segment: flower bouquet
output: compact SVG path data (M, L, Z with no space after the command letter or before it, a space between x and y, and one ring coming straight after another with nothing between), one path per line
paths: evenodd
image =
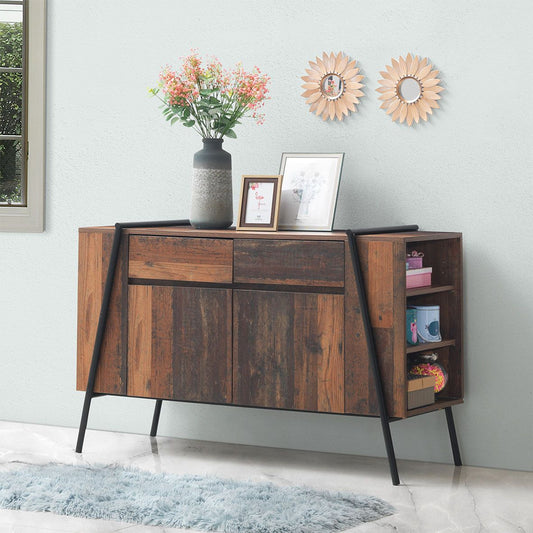
M250 72L246 72L240 63L231 71L224 69L218 59L212 59L204 64L196 51L183 60L181 71L177 72L168 66L162 70L158 87L149 90L162 101L163 116L171 123L180 122L185 126L194 129L204 138L236 137L234 127L242 117L249 115L259 124L263 123L264 115L258 112L268 97L268 86L270 79L256 67Z
M186 127L195 129L202 137L204 148L194 155L191 209L190 221L194 227L202 229L218 229L230 227L233 220L231 162L231 155L222 149L223 137L236 138L234 128L244 116L251 116L258 124L263 124L264 116L259 112L268 96L269 77L265 75L256 67L250 72L246 72L240 64L230 71L224 69L218 59L212 59L204 63L195 50L183 62L181 69L178 73L168 66L162 70L158 87L150 90L153 95L158 97L162 103L163 115L172 124L180 122Z

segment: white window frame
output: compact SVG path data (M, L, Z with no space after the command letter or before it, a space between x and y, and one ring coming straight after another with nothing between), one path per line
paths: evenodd
M27 0L26 71L26 115L27 125L26 134L27 148L26 177L27 181L26 190L26 206L0 206L0 231L9 232L44 232L45 162L45 98L46 80L45 76L46 54L46 0Z

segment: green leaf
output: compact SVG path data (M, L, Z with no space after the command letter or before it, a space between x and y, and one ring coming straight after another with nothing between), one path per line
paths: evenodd
M175 124L175 122L180 120L180 117L176 116L175 116L171 119L170 123L171 125Z
M183 124L186 127L190 127L194 126L195 122L194 120L186 120L188 121L184 121Z
M221 106L221 102L216 98L212 96L210 96L208 101L210 105L215 106Z
M225 133L225 137L226 136L230 138L237 138L236 133L231 129Z
M214 91L211 89L201 89L199 92L201 96L210 96Z

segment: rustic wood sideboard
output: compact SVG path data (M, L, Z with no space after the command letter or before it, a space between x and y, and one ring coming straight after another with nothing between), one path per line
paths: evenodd
M83 391L90 383L92 396L107 394L158 399L152 431L155 435L162 400L169 400L353 415L382 416L382 423L445 408L456 465L460 460L450 406L463 402L462 308L462 266L461 233L415 231L351 236L349 232L284 232L269 233L228 230L196 230L189 226L123 227L119 245L115 242L116 269L111 281L108 307L92 383L90 377L108 267L117 227L81 228L79 234L78 344L77 389ZM429 347L439 353L439 360L449 374L449 382L433 404L414 409L407 407L407 354L428 350L428 345L406 346L406 305L440 305L442 341ZM433 266L432 286L406 290L405 254L412 249L423 251L427 265ZM369 354L369 334L374 339L378 370L374 369ZM365 330L365 311L369 315L372 331ZM365 285L356 283L359 268ZM354 260L354 245L358 253L358 265Z

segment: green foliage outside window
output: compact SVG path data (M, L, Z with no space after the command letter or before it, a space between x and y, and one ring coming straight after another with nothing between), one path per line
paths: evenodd
M22 120L23 76L21 72L5 72L0 72L0 135L22 135ZM22 170L22 143L18 140L0 140L0 202L17 203L21 201ZM22 23L0 23L0 67L17 68L22 68L23 46L23 32Z

